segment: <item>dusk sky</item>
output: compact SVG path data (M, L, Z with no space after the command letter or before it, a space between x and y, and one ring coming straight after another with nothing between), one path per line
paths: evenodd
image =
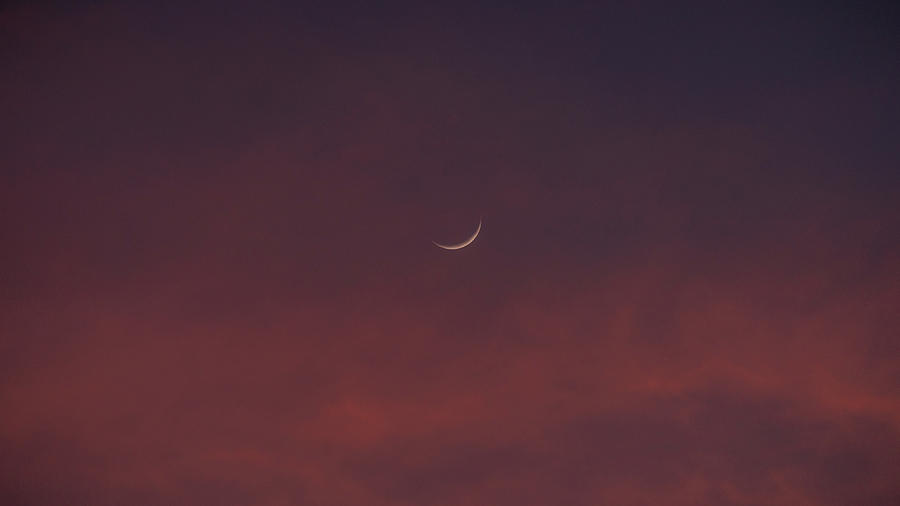
M892 2L407 2L13 2L0 8L0 503L7 506L304 505L316 506L897 505L900 499L900 11ZM454 252L434 246L464 241L482 221L476 241Z

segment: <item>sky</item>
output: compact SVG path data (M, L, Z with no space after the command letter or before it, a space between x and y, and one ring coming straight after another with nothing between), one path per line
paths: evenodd
M900 11L888 2L639 2L382 3L362 2L8 2L0 11L0 503L7 505L254 505L371 506L556 505L887 505L900 503L900 170L900 62L896 29ZM481 219L482 230L472 245L454 252L434 247L470 237Z

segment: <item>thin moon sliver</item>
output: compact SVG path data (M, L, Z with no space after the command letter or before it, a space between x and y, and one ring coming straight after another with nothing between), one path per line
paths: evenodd
M473 243L476 238L479 234L482 226L482 221L480 219L479 223L473 235L464 241L460 243L451 245L445 245L432 241L434 245L440 248L447 250L458 250L464 248L469 245Z

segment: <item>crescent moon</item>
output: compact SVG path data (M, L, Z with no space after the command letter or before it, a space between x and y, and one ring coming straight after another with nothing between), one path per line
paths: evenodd
M480 220L477 228L473 235L464 241L460 243L451 245L445 245L432 241L434 245L440 248L447 250L458 250L463 248L471 244L476 238L480 232L482 224L481 220Z

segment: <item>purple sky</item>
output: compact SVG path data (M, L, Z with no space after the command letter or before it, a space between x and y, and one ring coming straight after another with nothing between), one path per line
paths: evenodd
M5 505L549 505L887 505L900 503L900 277L898 9L887 4L699 2L681 6L651 1L532 6L526 4L374 7L366 3L311 7L302 2L166 4L15 2L0 9L0 501ZM467 238L481 218L484 227L473 245L453 253L432 246Z

